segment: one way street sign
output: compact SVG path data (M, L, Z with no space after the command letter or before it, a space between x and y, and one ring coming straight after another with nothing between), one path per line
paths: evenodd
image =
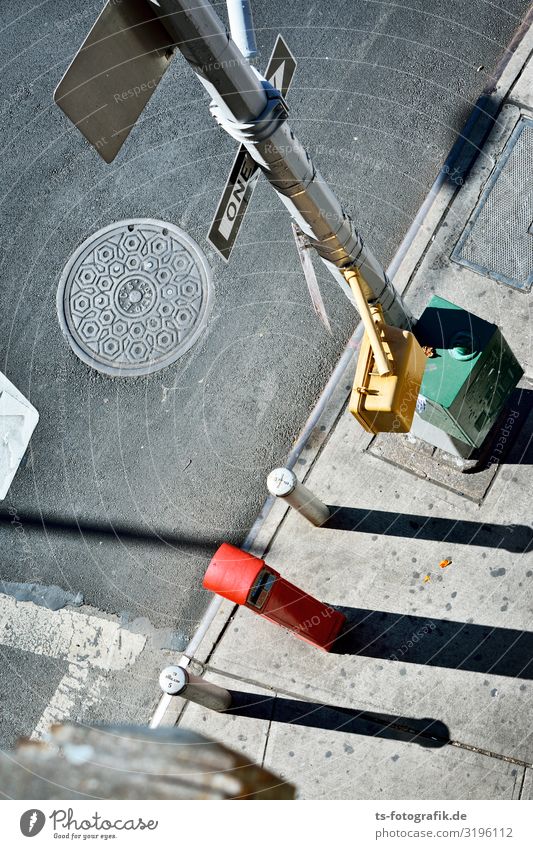
M233 164L207 237L213 246L221 255L224 260L228 262L247 208L260 174L259 167L242 144ZM285 96L289 89L297 64L295 59L281 35L279 34L266 71L266 79Z

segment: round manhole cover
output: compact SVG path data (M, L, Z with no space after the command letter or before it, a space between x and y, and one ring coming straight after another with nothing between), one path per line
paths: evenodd
M91 236L76 250L63 271L57 295L58 314L62 329L71 347L80 359L100 372L116 376L146 375L172 364L192 346L206 324L211 298L211 275L209 266L201 250L186 233L174 225L150 219L132 219L107 226Z

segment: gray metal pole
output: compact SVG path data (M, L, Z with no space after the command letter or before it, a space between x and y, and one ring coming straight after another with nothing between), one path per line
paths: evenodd
M218 123L234 138L245 145L302 231L307 237L350 300L354 302L352 293L341 269L352 267L357 269L364 295L370 304L380 303L386 323L403 328L411 327L412 319L401 298L378 261L364 244L353 223L295 135L287 120L288 110L282 95L275 89L249 64L230 37L223 23L207 0L149 0L154 10L212 98L211 111Z

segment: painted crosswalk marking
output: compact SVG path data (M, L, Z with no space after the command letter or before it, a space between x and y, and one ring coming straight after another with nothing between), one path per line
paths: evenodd
M0 646L15 648L36 654L67 661L68 668L32 733L32 738L40 738L53 723L67 720L71 715L77 697L85 687L91 670L98 670L100 674L91 680L91 691L84 695L84 702L94 704L99 701L107 685L106 676L108 672L120 670L133 665L145 646L147 637L125 630L115 621L65 608L57 611L52 611L29 602L21 602L0 593Z

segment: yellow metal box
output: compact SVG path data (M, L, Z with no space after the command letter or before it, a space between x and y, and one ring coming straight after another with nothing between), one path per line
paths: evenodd
M374 357L367 333L363 336L349 407L350 411L366 431L373 433L388 432L406 432L410 430L427 359L421 347L412 333L395 327L381 325L381 334L387 358L391 363L391 375L380 376L374 368Z

